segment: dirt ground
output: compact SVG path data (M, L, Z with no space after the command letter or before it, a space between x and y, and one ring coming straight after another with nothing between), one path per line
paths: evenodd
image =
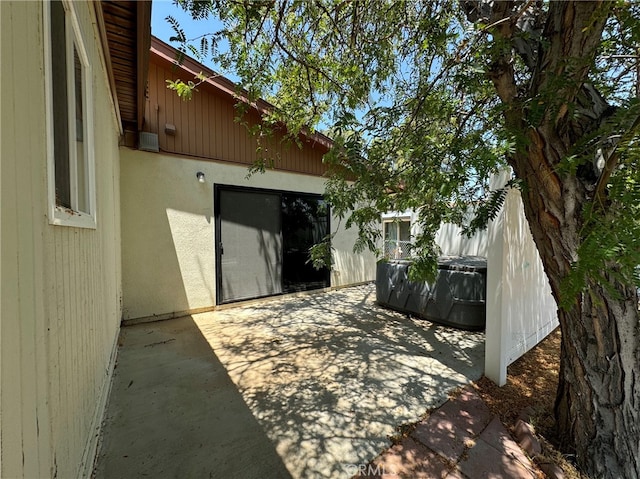
M578 471L554 446L555 440L553 409L558 379L561 333L557 328L542 342L508 367L507 385L500 387L484 376L474 384L477 390L492 412L498 416L507 427L512 427L523 410L529 410L530 422L534 427L536 434L541 440L544 459L559 465L564 471L566 479L590 479ZM546 477L542 471L538 471L541 478Z

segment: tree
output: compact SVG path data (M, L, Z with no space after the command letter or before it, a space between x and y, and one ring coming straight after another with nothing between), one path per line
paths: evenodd
M428 274L438 253L433 238L442 220L461 224L469 203L477 210L471 227L480 227L496 214L502 192L488 193L487 182L491 174L509 164L515 176L508 186L520 188L525 213L557 303L562 334L561 369L555 411L562 446L574 454L579 466L592 477L640 478L640 325L637 290L640 259L640 160L638 138L640 119L640 5L629 1L449 0L254 0L184 0L179 3L196 17L218 16L224 26L194 45L175 21L176 40L186 49L212 56L223 68L233 68L250 94L266 97L276 106L269 121L286 124L293 138L301 128L328 127L336 145L326 159L332 167L326 190L334 210L360 229L358 247L374 247L381 211L419 208L422 233L417 239L415 274ZM216 48L222 39L229 41L229 52Z

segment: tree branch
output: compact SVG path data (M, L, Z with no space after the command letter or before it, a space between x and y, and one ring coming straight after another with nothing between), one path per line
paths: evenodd
M601 173L597 181L594 195L594 199L603 210L606 203L606 191L607 185L611 176L615 170L619 162L620 156L619 151L616 147L607 157ZM637 130L640 129L640 115L638 115L630 128L626 130L623 136L619 139L618 144L623 144L635 137L638 133Z

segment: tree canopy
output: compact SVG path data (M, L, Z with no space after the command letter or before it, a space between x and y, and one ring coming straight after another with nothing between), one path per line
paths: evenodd
M637 266L640 262L640 3L622 0L601 1L377 0L178 0L195 18L218 17L223 28L194 42L172 18L176 40L185 52L212 58L221 68L233 69L250 95L264 97L276 106L264 125L286 124L293 137L302 129L324 128L335 142L326 160L332 166L326 192L334 211L360 230L358 247L375 248L381 211L417 209L422 233L416 238L417 272L427 273L434 265L436 231L443 220L464 225L468 231L481 227L498 212L503 192L489 192L489 177L509 165L515 174L507 187L520 188L528 221L560 309L559 315L563 331L563 368L557 406L558 423L586 470L604 476L640 477L638 414L633 412L634 397L640 397L640 346L636 285L640 285ZM471 225L464 221L470 204L477 215ZM222 39L229 42L229 51L217 49ZM602 424L619 413L610 428Z
M360 229L359 247L374 248L380 211L419 209L423 233L416 239L415 256L434 258L434 235L442 220L461 224L469 204L476 206L479 214L474 226L482 226L495 212L496 198L488 195L488 178L508 162L509 155L530 141L522 130L538 126L551 115L579 128L556 168L565 174L585 176L590 183L600 174L596 150L616 148L615 160L609 161L607 178L598 186L606 188L606 198L597 192L586 206L584 242L569 285L572 292L584 286L584 274L594 274L611 257L625 257L624 277L632 279L633 265L640 264L639 173L632 126L638 115L638 50L640 5L623 1L613 2L593 13L592 23L603 23L602 33L584 35L591 43L571 47L571 57L550 51L546 66L537 61L554 40L543 33L550 10L563 8L561 2L518 1L502 3L503 17L498 19L489 2L360 0L356 1L179 1L195 18L218 17L224 28L194 41L173 21L173 25L182 49L201 58L209 57L224 70L232 69L252 96L266 98L277 107L269 118L270 124L285 123L294 138L302 128L323 128L336 142L328 161L337 166L326 190L335 211ZM525 111L525 123L510 124L506 116L506 94ZM590 95L597 96L598 108L607 110L607 117L594 122ZM513 83L498 89L498 70L508 68ZM223 38L231 47L227 50L216 49ZM526 178L511 184L526 188ZM507 37L499 31L506 26L509 30Z

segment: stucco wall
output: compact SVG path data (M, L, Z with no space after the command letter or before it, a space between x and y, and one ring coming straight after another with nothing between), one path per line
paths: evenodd
M449 223L442 223L436 235L435 242L440 247L442 255L460 255L487 256L487 229L476 232L471 238L461 234L462 230L459 226ZM402 212L390 212L382 215L383 220L398 218L410 219L411 223L411 235L419 234L420 226L418 222L418 212L410 210Z
M462 229L456 225L448 223L443 223L440 227L436 236L436 242L440 247L443 255L458 255L462 256L467 255L487 257L487 229L476 232L471 238L461 234Z
M97 192L97 230L49 225L47 213L47 161L43 19L42 2L0 2L1 70L1 236L1 393L0 397L1 437L1 477L86 477L91 469L96 435L109 382L120 317L120 290L118 133L94 23L93 4L75 2L75 10L92 66Z
M214 193L214 184L221 184L321 194L324 190L324 179L300 174L272 171L247 177L248 169L243 166L170 155L150 153L122 148L121 153L122 248L124 309L123 313L125 320L155 316L163 317L214 307L216 297ZM375 262L372 254L356 255L351 251L356 235L355 231L340 229L334 240L334 267L331 280L332 287L375 279ZM197 171L205 172L206 183L199 183L196 178ZM332 218L332 230L338 222Z

